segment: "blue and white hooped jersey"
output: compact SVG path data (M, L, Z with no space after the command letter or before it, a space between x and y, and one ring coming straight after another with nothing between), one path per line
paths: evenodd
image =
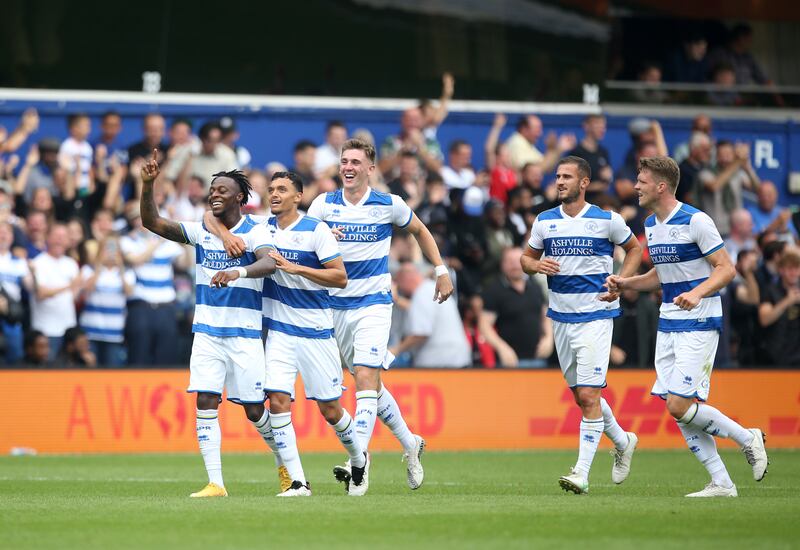
M16 301L21 300L21 290L24 278L30 276L30 271L26 262L24 259L18 258L9 253L0 255L0 283L10 298Z
M304 277L277 270L274 274L264 279L263 302L264 325L272 330L300 337L321 339L333 337L333 320L328 289ZM325 264L341 256L337 242L327 225L318 219L302 215L285 229L278 228L276 216L267 219L266 226L271 236L272 246L288 261L314 269L323 269Z
M413 212L399 196L380 192L369 188L358 204L351 204L346 201L341 190L320 195L311 204L308 214L324 221L329 227L341 230L344 235L339 244L348 277L348 283L345 289L331 289L331 308L336 309L355 309L375 304L392 304L391 277L389 270L389 255L393 226L406 227L412 220Z
M173 261L184 253L184 248L179 244L150 234L140 233L133 233L123 237L120 241L120 246L124 254L137 255L146 251L152 238L162 240L155 250L150 260L134 267L136 282L133 294L128 298L134 300L138 299L153 304L159 304L172 302L177 298L174 286L174 278Z
M262 300L263 278L240 278L223 288L210 287L210 281L217 272L230 270L238 266L246 267L256 261L255 250L271 245L271 238L265 226L257 223L248 216L244 216L230 231L244 240L246 251L240 258L230 258L225 251L222 241L207 230L202 222L181 222L180 224L188 243L195 245L196 257L196 303L192 331L219 337L240 337L260 339L262 324Z
M664 222L659 222L654 214L645 219L645 230L650 258L656 269L662 287L662 300L658 330L664 332L722 330L722 307L720 295L716 293L701 300L698 306L689 311L682 310L672 302L675 297L696 287L710 276L712 267L705 258L725 245L712 219L705 213L691 206L679 202Z
M634 236L619 214L606 211L587 203L578 215L571 217L565 214L561 206L540 213L533 225L528 245L533 249L544 251L544 256L558 261L561 271L556 275L547 277L549 293L549 305L547 316L556 321L571 323L578 323L615 317L621 314L618 300L611 302L600 301L598 297L608 291L602 286L613 270L613 253L615 245L623 245Z
M124 291L123 280L133 288L135 281L135 274L129 270L122 272L117 268L102 267L96 281L93 291L87 295L84 307L80 316L79 323L91 340L117 343L123 343L126 312L126 296ZM80 270L83 281L90 279L95 273L93 268L87 265Z

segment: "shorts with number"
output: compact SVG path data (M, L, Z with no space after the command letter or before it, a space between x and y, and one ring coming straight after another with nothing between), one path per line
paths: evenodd
M350 371L354 373L354 365L378 368L388 369L394 359L387 349L391 324L392 304L375 304L363 308L347 310L333 310L334 327L335 335L344 364Z
M562 372L569 387L595 387L602 388L606 386L606 381L613 329L613 319L608 318L578 323L569 323L553 321L554 341Z
M334 338L317 339L300 337L272 330L268 334L265 347L266 361L266 392L286 393L294 400L296 378L298 373L302 376L306 398L321 401L334 401L342 396L342 372L339 352Z
M219 337L201 333L195 333L190 361L190 382L187 392L222 394L224 389L227 393L228 400L238 403L263 403L265 399L264 389L265 379L265 358L260 339L237 337Z
M719 340L719 332L713 331L658 332L656 340L655 360L656 380L651 392L665 399L667 394L671 394L706 401L710 390L710 379Z

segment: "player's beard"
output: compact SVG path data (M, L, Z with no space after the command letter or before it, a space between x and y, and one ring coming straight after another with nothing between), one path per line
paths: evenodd
M568 193L564 199L562 199L562 204L569 204L577 201L577 200L580 196L580 187L573 192L568 192Z

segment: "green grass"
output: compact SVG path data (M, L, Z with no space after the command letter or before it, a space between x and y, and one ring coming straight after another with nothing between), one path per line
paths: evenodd
M359 499L347 497L329 472L341 455L305 455L304 464L315 494L311 499L276 499L277 479L271 458L264 455L224 455L223 464L229 499L189 500L188 494L203 487L206 476L199 455L152 455L0 457L0 547L7 548L272 548L293 547L360 548L561 548L569 546L592 548L798 548L800 534L800 452L772 451L770 473L761 484L755 482L741 453L726 451L722 454L739 489L739 499L684 499L683 494L702 488L707 479L704 471L689 452L638 452L635 457L631 477L620 487L610 483L610 457L602 451L595 460L590 495L578 496L561 492L556 481L574 461L575 452L433 453L425 454L426 482L420 490L412 492L405 486L405 470L397 454L375 454L368 496Z

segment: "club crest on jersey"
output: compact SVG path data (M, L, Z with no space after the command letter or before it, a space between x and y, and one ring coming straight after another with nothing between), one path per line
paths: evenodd
M374 207L368 212L369 216L373 218L378 218L380 215L380 209L379 209L376 207Z
M679 237L680 233L678 229L676 228L674 228L669 231L669 237L672 239L676 239Z
M291 238L291 242L295 244L300 244L302 240L302 236L299 234L293 234Z
M584 226L584 230L588 233L598 233L599 231L599 227L596 221L590 221L586 222Z

